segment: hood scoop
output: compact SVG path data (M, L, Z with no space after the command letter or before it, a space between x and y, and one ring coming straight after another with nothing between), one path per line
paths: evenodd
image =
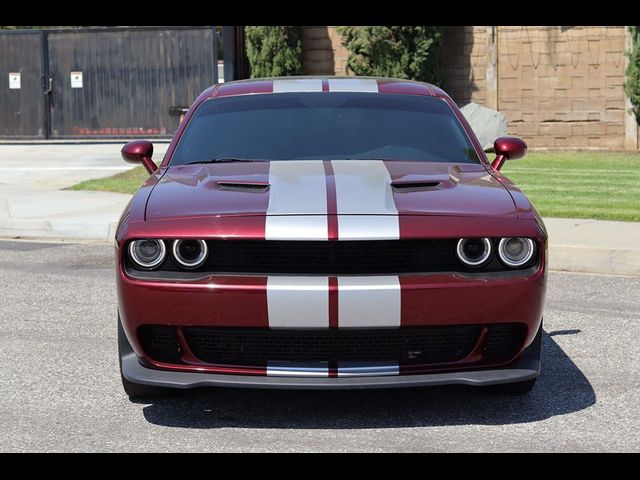
M436 189L440 187L442 183L441 181L401 181L397 182L392 182L391 184L393 191L398 193L419 191Z
M256 193L263 193L269 190L270 186L269 182L217 182L217 188L220 190L234 191L238 191Z

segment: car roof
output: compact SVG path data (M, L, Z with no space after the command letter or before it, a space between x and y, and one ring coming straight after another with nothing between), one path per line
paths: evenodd
M213 87L211 93L211 98L243 95L281 93L306 92L362 92L384 94L402 94L437 97L449 97L442 89L429 83L410 80L376 77L330 76L298 76L296 77L282 77L262 78L234 81L219 84Z

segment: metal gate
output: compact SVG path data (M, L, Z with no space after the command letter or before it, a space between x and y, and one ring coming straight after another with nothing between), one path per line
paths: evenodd
M43 82L44 68L42 56L43 46L43 34L39 31L10 31L0 35L0 70L2 74L0 78L0 138L46 138L44 86Z
M54 139L75 138L170 137L176 129L183 109L189 106L200 92L218 80L218 51L215 27L112 27L114 28L2 32L0 36L0 66L2 77L0 84L0 138L50 138Z

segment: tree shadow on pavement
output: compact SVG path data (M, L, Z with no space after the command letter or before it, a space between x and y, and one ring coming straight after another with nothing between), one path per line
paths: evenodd
M476 424L485 425L511 424L533 422L582 410L596 403L595 393L589 381L551 337L555 334L577 334L578 332L543 333L543 363L542 372L534 389L529 395L513 396L489 392L474 387L460 386L409 388L389 390L331 391L298 391L221 388L199 389L180 393L173 397L138 403L151 403L143 408L144 419L153 424L171 427L212 429L220 428L354 429L373 428L397 428Z

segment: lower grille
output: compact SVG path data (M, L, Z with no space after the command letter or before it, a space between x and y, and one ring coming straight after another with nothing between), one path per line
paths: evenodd
M402 365L421 365L449 363L466 358L478 343L483 325L454 325L431 327L408 327L395 330L385 329L357 330L334 329L328 330L280 330L204 327L186 327L182 329L189 347L198 360L212 364L246 366L261 366L270 361L323 362L342 362L347 361L396 362ZM482 352L485 360L495 362L508 360L514 357L523 345L527 330L526 325L518 323L488 325ZM170 363L181 363L181 351L176 327L147 325L139 328L138 333L141 344L147 356L158 361Z
M146 325L138 328L138 335L143 348L146 354L153 359L165 362L179 362L180 358L180 351L176 328L175 327Z
M482 327L473 325L413 328L402 328L398 330L354 330L288 331L245 329L225 329L202 327L191 327L182 329L192 352L199 360L214 364L249 365L263 365L270 361L394 361L408 365L455 362L469 355L478 340Z
M497 324L489 326L487 339L483 351L484 355L489 358L500 358L513 355L523 344L527 331L526 325L522 324Z

